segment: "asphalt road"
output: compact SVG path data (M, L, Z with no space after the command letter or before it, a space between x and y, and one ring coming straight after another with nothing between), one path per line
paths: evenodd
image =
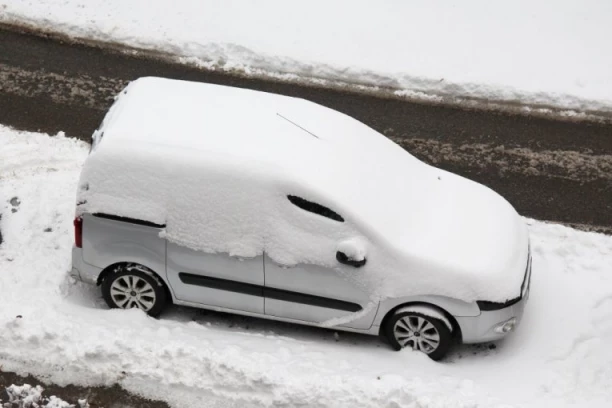
M0 123L20 129L53 133L64 131L67 135L87 140L100 122L113 97L128 81L141 76L154 75L243 87L302 97L351 115L381 132L424 161L475 180L489 186L504 196L523 214L535 218L612 232L612 124L565 121L411 102L393 98L361 94L343 90L332 90L300 85L251 79L198 69L122 52L62 42L0 29Z
M79 408L78 400L86 400L90 408L170 408L165 402L149 400L129 393L117 385L109 387L81 387L70 385L64 386L60 386L52 384L47 384L32 376L20 376L11 372L4 372L0 370L0 406L10 408L18 408L24 406L17 403L12 405L8 404L8 395L6 392L6 388L14 384L20 386L24 384L28 384L33 386L40 385L44 388L43 397L48 398L51 396L55 396Z

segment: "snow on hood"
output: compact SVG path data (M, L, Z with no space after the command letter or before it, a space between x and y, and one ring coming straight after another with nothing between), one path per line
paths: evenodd
M363 124L339 112L299 99L229 87L157 78L142 78L128 85L96 133L96 143L82 170L76 214L102 212L166 224L165 238L193 249L249 257L265 253L282 264L313 263L334 267L338 244L358 237L366 244L368 263L351 277L377 298L423 294L444 295L468 301L478 300L503 301L518 295L522 278L520 263L526 261L527 240L525 229L513 208L500 196L483 186L422 163L393 142ZM347 221L340 223L309 214L297 214L286 198L291 193L331 208Z
M397 223L404 230L399 239L388 243L398 256L386 281L376 284L386 296L401 296L405 288L397 288L397 282L419 282L419 289L427 293L434 293L468 301L483 300L502 302L519 296L527 263L529 241L526 225L510 204L495 192L479 184L444 171L440 176L440 185L421 198L430 205L419 208L418 217L411 217L409 222Z
M495 192L475 182L448 173L439 177L453 181L430 199L438 205L428 207L421 219L422 222L413 224L406 232L402 247L423 259L432 260L446 269L455 271L456 282L453 286L457 287L463 283L474 291L473 295L487 293L483 300L504 301L519 296L528 257L528 235L527 228L520 216L509 203Z

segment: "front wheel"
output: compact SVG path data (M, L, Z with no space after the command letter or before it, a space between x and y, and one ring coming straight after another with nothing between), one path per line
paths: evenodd
M109 307L126 309L137 308L142 310L151 316L158 316L161 312L167 303L166 292L162 282L154 274L144 267L137 265L127 265L118 267L107 276L102 283L101 287L103 296Z
M398 350L408 347L426 354L433 360L440 360L446 355L453 342L452 332L445 321L446 319L432 308L431 313L412 311L408 307L397 311L387 320L385 328L385 334L392 347ZM439 317L432 317L439 315Z

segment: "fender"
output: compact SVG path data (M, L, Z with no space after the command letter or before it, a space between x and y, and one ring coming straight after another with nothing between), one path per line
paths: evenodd
M461 317L465 316L472 317L478 316L482 313L475 302L470 303L448 297L440 296L410 296L384 300L380 305L378 312L374 321L374 326L380 326L385 316L392 310L398 306L406 304L408 306L411 304L429 304L443 310L449 314L456 317Z

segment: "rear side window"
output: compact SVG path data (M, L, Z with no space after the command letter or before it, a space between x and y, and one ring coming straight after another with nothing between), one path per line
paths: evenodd
M312 202L297 196L289 195L287 197L290 202L301 209L339 222L344 222L344 218L332 210L328 208L317 203Z

